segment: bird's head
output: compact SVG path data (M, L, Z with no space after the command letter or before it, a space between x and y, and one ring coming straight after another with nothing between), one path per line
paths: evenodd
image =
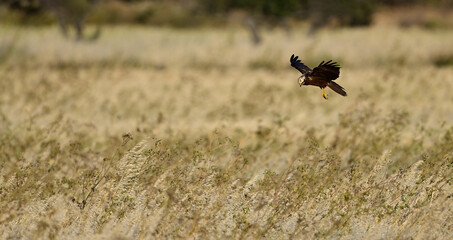
M301 88L302 85L305 85L304 76L300 76L298 79L298 82Z

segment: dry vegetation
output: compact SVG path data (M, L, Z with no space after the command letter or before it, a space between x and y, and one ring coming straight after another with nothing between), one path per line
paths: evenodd
M249 43L247 33L237 29L219 30L174 30L150 28L122 27L108 29L98 42L77 42L61 39L56 28L20 29L2 26L1 45L12 49L0 67L0 239L131 239L174 238L293 239L322 238L371 239L453 239L453 69L451 64L435 64L441 59L453 58L453 30L430 31L414 28L404 29L375 27L366 29L323 31L310 38L295 32L291 37L280 31L267 32L263 45L255 47ZM349 91L346 99L328 90L330 99L325 102L319 89L313 87L299 88L297 82L298 72L290 68L288 59L291 53L299 54L310 66L327 57L339 60L343 67L339 83ZM16 43L8 45L13 40L5 36L17 36Z

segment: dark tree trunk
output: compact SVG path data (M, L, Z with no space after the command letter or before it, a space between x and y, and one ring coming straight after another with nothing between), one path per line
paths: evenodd
M76 39L79 40L83 39L83 24L81 19L76 19L74 22L74 26L76 30Z
M63 17L59 14L57 16L60 29L63 35L66 37L68 36L68 29L65 21Z
M252 42L256 45L260 44L262 40L258 29L253 18L253 17L248 16L244 21L244 24L249 31L250 31L251 35Z

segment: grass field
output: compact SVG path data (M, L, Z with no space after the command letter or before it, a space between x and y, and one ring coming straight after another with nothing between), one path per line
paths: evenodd
M0 239L135 239L173 238L218 239L305 239L309 238L350 239L453 239L453 30L403 29L384 27L322 31L310 38L295 30L290 36L279 30L265 32L263 44L256 47L250 43L247 32L240 29L222 29L174 30L158 28L110 27L97 42L77 42L63 39L56 28L21 28L0 26L0 148ZM338 83L347 89L348 97L342 97L327 89L329 100L324 100L318 87L298 87L298 72L289 67L289 57L294 52L311 66L328 59L338 60L343 67Z

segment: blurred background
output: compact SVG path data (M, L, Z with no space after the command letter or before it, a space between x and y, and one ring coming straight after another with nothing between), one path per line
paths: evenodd
M438 91L426 95L425 86L436 86L436 78L443 84L439 91L446 90L447 81L443 81L436 76L442 73L450 76L453 59L453 0L386 0L376 1L354 0L339 1L329 0L291 0L287 1L267 0L246 1L228 0L211 1L207 0L40 0L3 0L0 5L0 64L6 69L32 75L43 74L46 80L54 74L59 75L68 70L87 71L90 85L97 83L101 86L103 79L116 70L130 83L139 81L127 74L141 72L148 81L145 86L159 89L172 80L200 89L194 82L206 84L206 91L215 94L220 90L215 85L227 84L233 86L249 83L250 88L231 89L245 95L254 90L252 82L265 87L261 81L268 81L271 89L285 88L292 89L299 73L289 67L289 57L293 53L300 56L303 62L313 67L323 60L332 59L339 62L343 68L339 83L351 92L350 97L341 100L348 102L367 102L356 98L367 96L371 102L384 98L379 104L387 101L408 106L416 102L417 110L426 114L427 109L423 110L423 104L429 104L432 98L442 98ZM226 96L217 106L209 105L217 109L228 105L228 111L239 113L236 120L249 116L247 111L255 109L253 103L249 110L242 105L227 104L231 96ZM181 119L176 108L159 107L153 106L152 114L175 115L172 119ZM316 89L309 88L305 90L297 89L301 101L313 101ZM316 116L313 121L323 121L331 109L323 108L324 113ZM199 108L205 110L197 115L203 122L207 113L205 108ZM297 107L298 99L284 102ZM177 89L170 88L165 90L170 97ZM215 79L206 77L207 73L220 75ZM11 79L17 79L13 71L7 71ZM267 112L251 115L257 119ZM26 76L21 84L27 85L29 80ZM186 111L197 109L198 105L193 105ZM254 99L259 106L267 104ZM451 118L451 112L438 111L442 114L448 114ZM164 74L157 78L149 74ZM110 85L120 87L122 82ZM77 75L56 78L73 78ZM99 73L99 77L94 77L93 72ZM6 88L9 81L3 80ZM139 106L135 111L143 112ZM101 92L95 98L102 98ZM138 119L150 119L146 116ZM43 90L43 95L50 92ZM282 115L293 115L289 112Z
M0 0L0 238L5 239L78 239L232 238L307 239L332 238L359 239L452 239L453 184L453 0L443 0L147 0ZM288 63L291 54L298 55L303 62L312 68L331 58L342 66L338 81L346 90L349 96L343 97L328 89L329 99L325 100L316 86L299 87L297 79L301 74Z
M294 22L306 22L309 26L308 33L312 33L323 27L348 27L367 26L379 24L392 24L402 27L419 27L434 30L434 29L451 27L452 23L451 9L453 5L452 0L378 0L374 1L354 0L348 0L340 2L331 0L291 0L282 2L275 0L251 0L247 1L229 0L212 1L206 0L66 0L3 0L1 4L1 15L0 22L12 24L40 27L58 24L63 35L68 36L70 27L75 29L74 37L78 39L99 37L101 28L91 34L85 33L87 25L108 26L121 24L181 28L190 28L209 27L220 28L235 25L242 25L250 31L253 36L252 40L257 44L262 40L261 31L278 27L290 32L300 32L304 29L294 26Z
M231 33L233 29L240 29L246 33L237 38L241 41L248 41L257 47L272 38L271 32L280 31L286 34L285 39L300 42L295 36L310 40L316 39L315 34L323 29L338 30L349 28L386 27L400 30L403 34L405 29L417 28L423 31L449 31L453 25L453 0L382 0L378 1L348 0L340 2L331 0L314 1L308 0L293 0L281 2L276 0L260 0L252 1L222 0L218 1L198 0L69 0L3 0L0 4L0 21L2 28L0 35L0 59L5 60L15 53L27 58L27 51L20 40L24 35L20 36L21 29L40 29L43 34L50 29L56 30L61 34L50 37L49 41L60 42L62 38L76 41L93 42L111 33L113 29L138 27L148 33L157 32L163 29L179 30L187 33L199 29L218 31L222 29ZM130 54L129 58L136 59L139 63L143 59L125 47L111 46L111 49L104 48L104 54L111 50L117 60L119 55ZM141 36L132 36L138 32L133 30L123 35L131 38L124 45L140 44ZM434 59L435 64L447 64L451 62L450 56L439 56L440 59ZM234 41L237 34L228 34L229 42ZM273 42L275 49L287 43ZM323 55L345 58L331 52ZM390 34L395 46L400 41ZM58 55L68 55L60 50L55 49ZM201 51L206 47L202 45L197 47ZM310 47L315 47L316 43L310 43ZM186 34L189 42L190 34ZM106 36L104 40L108 39L112 36ZM274 51L271 46L268 51Z

